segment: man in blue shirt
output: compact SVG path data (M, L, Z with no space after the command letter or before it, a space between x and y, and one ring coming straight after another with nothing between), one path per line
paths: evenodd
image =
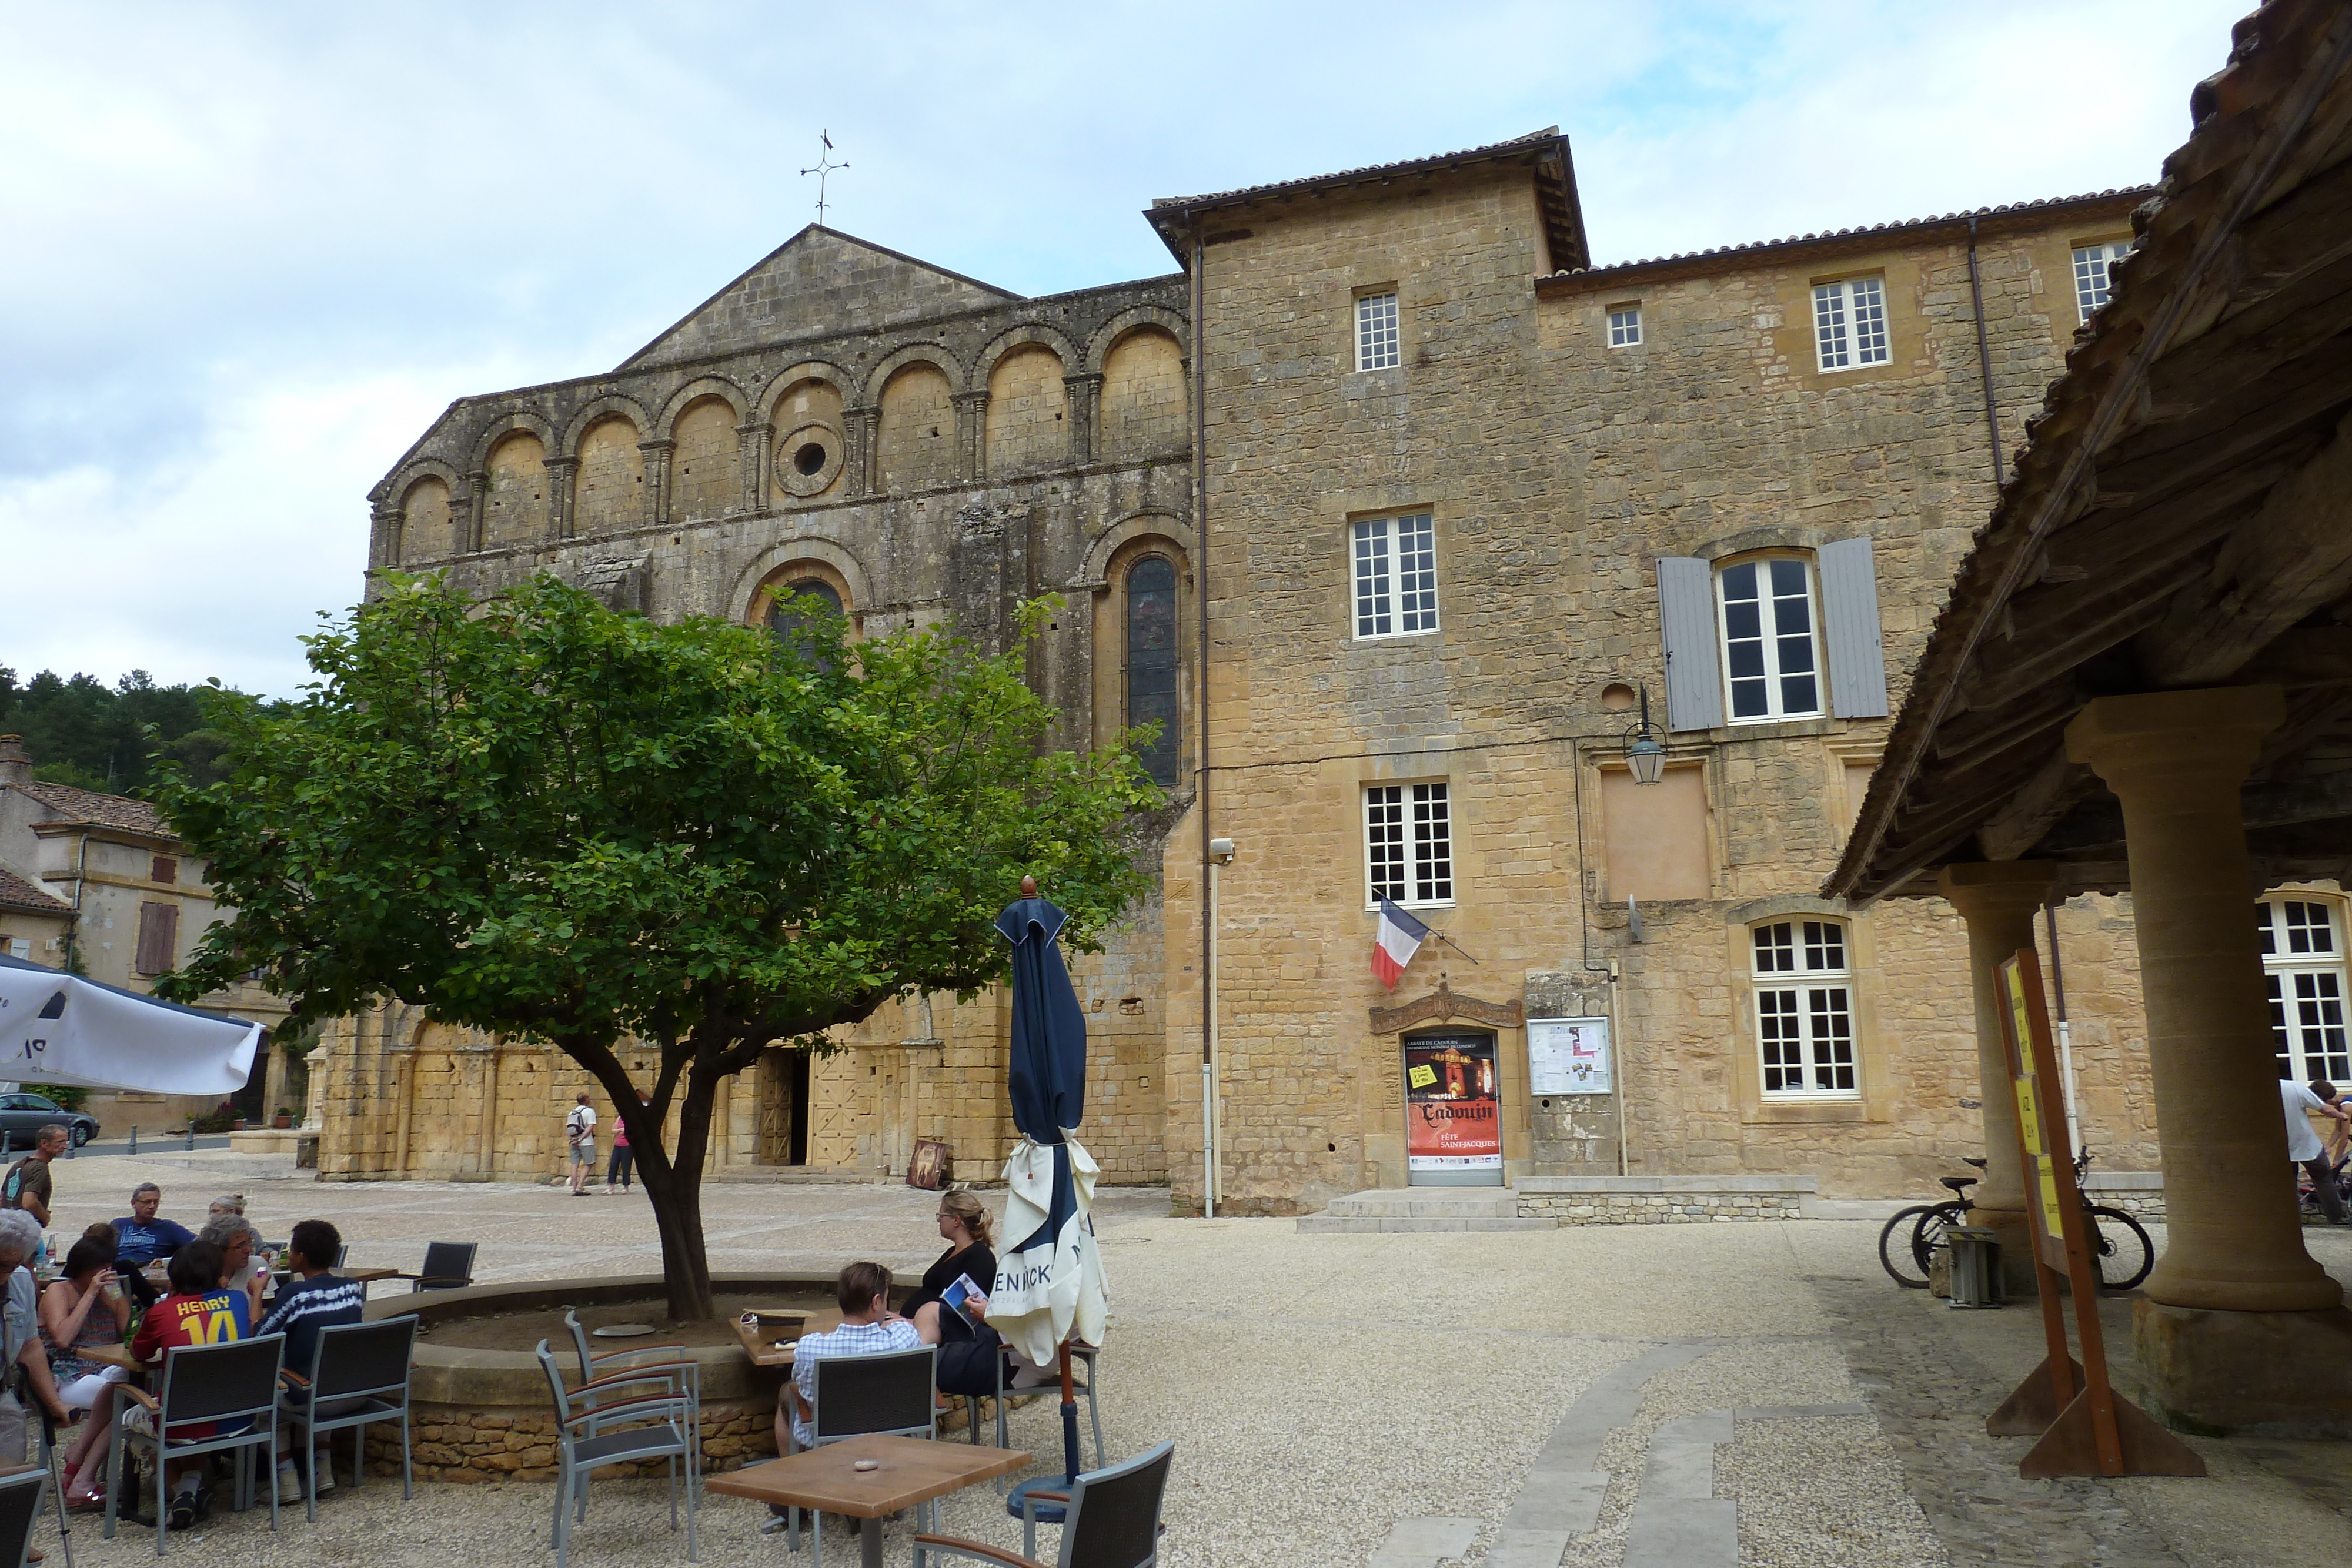
M175 1222L157 1218L163 1194L157 1185L146 1182L135 1188L130 1200L133 1214L111 1221L118 1239L117 1265L141 1267L158 1259L168 1260L179 1248L194 1239L194 1234Z
M320 1329L362 1322L365 1299L365 1285L331 1273L342 1248L339 1231L330 1222L312 1218L294 1225L289 1244L290 1261L299 1279L280 1288L274 1306L257 1331L257 1334L284 1333L283 1365L307 1380L313 1371ZM300 1501L303 1494L289 1449L290 1431L281 1440L278 1486L280 1502ZM334 1487L331 1460L315 1454L313 1472L321 1493ZM307 1399L307 1389L299 1386L289 1393L289 1400Z

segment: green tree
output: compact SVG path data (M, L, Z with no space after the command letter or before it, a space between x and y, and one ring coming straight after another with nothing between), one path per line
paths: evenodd
M1143 828L1160 799L1125 743L1082 755L1050 748L1053 711L1022 683L1021 650L993 658L947 634L912 633L851 645L838 616L810 613L782 636L703 618L666 625L610 609L547 576L479 603L432 579L394 577L346 622L306 641L318 682L299 702L269 706L225 691L206 698L208 725L226 738L230 776L208 787L168 773L158 803L208 865L216 896L236 910L158 989L193 999L256 967L293 1009L292 1028L399 999L449 1023L551 1043L594 1076L620 1110L659 1224L670 1311L682 1318L712 1314L698 1195L715 1100L726 1080L773 1048L822 1049L821 1036L917 989L971 995L1005 974L1009 956L990 922L1030 872L1073 916L1063 939L1087 950L1151 883ZM632 1039L660 1053L650 1107L640 1108L618 1052ZM680 1108L674 1145L661 1139L673 1102Z
M20 685L13 671L0 666L0 731L22 734L39 779L103 792L134 793L149 784L155 757L173 758L200 781L210 781L223 773L221 737L203 728L197 692L185 685L158 686L145 670L134 670L110 687L86 673L65 677L45 670Z

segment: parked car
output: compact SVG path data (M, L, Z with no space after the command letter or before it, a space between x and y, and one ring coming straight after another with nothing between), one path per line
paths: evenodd
M20 1092L0 1095L0 1134L5 1134L10 1146L17 1150L30 1150L40 1127L61 1124L68 1129L74 1147L89 1144L100 1133L100 1122L85 1113L68 1111L38 1093Z

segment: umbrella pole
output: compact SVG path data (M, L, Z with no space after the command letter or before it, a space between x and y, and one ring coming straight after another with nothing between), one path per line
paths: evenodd
M1061 1411L1065 1456L1065 1476L1067 1482L1074 1484L1081 1470L1077 1429L1077 1415L1069 1343L1066 1339L1058 1346L1059 1368L1062 1397Z

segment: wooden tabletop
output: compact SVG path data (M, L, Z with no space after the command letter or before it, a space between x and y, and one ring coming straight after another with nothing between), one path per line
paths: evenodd
M832 1332L840 1327L844 1317L837 1310L828 1309L803 1313L795 1310L791 1314L803 1319L799 1329L780 1332L772 1322L747 1330L740 1318L732 1320L732 1326L741 1346L755 1366L789 1366L794 1364L794 1349L789 1345L779 1347L776 1341L786 1333L794 1339L808 1334Z
M866 1519L882 1518L911 1506L1022 1469L1031 1461L1027 1452L891 1436L863 1436L705 1479L709 1491ZM860 1472L854 1468L857 1459L878 1459L879 1469Z
M71 1354L79 1359L133 1371L142 1370L142 1364L134 1358L126 1345L118 1344L85 1344L73 1346Z

